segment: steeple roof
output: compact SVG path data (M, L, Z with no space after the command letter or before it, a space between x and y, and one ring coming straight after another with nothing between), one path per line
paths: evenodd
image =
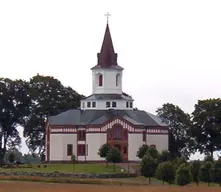
M97 54L98 60L98 65L102 68L110 68L112 66L116 66L117 64L117 55L114 51L113 43L112 40L108 23L107 23L104 37L100 53Z

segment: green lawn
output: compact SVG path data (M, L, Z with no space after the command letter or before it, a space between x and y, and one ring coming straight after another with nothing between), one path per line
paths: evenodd
M73 165L71 164L47 164L47 167L44 168L42 164L40 168L38 168L36 164L35 166L34 164L32 168L13 168L12 170L8 168L0 168L0 172L12 171L17 172L52 172L56 171L66 173L72 173L73 171ZM105 164L76 164L75 167L75 173L114 173L114 166L109 164L107 168ZM120 172L121 169L117 166L116 167L116 172Z

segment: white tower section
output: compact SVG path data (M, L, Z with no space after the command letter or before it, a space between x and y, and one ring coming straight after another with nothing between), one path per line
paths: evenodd
M106 68L92 69L92 85L93 89L92 90L93 94L122 94L122 74L123 69L117 69L116 67L114 68Z
M107 110L111 109L122 110L133 110L133 101L132 97L122 91L122 82L123 68L117 64L117 53L115 53L112 41L108 24L107 24L103 41L100 53L97 54L98 60L97 65L91 68L92 72L92 94L81 101L81 110Z

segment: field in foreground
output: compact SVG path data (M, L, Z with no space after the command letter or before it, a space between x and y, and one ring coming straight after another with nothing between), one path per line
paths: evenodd
M79 192L112 192L113 190L116 192L134 192L138 190L140 191L138 192L162 192L160 191L169 192L220 192L220 187L209 187L201 186L203 187L189 186L184 187L172 186L120 186L110 185L106 186L102 185L89 185L67 184L57 184L43 183L21 182L0 182L0 192L40 192L74 192L72 191Z
M43 172L47 173L57 171L63 173L72 173L73 171L73 165L71 164L48 164L47 167L44 168L42 164L40 168L37 167L37 165L33 165L33 168L13 168L12 170L10 169L0 168L0 172L14 171L15 172ZM105 164L76 164L74 169L75 173L113 173L114 171L114 166L110 164L107 168ZM116 172L120 172L120 169L117 165L116 168Z

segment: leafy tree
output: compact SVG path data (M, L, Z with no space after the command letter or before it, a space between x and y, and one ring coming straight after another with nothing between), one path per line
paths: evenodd
M159 154L159 161L160 163L170 161L174 160L173 159L172 154L168 151L167 150L163 150L161 154Z
M9 160L9 156L12 152L13 153L16 161L21 161L22 159L22 153L17 149L13 149L15 150L8 149L5 155L4 160L5 163L10 163Z
M170 103L165 103L162 107L157 109L157 113L159 117L161 117L164 121L169 123L169 150L174 157L181 157L181 155L188 156L190 152L187 150L189 141L190 143L190 138L188 135L191 126L190 115L184 112L181 108Z
M111 145L107 143L106 143L102 145L99 149L98 153L101 158L105 158L105 160L108 153L111 148ZM107 162L107 167L108 165L108 160Z
M15 154L12 152L10 152L8 156L8 161L12 164L15 160Z
M21 139L19 135L20 134L17 134L13 136L9 136L7 143L7 146L8 150L15 151L16 150L20 150L21 148Z
M141 167L140 171L141 171L142 176L149 178L149 184L151 184L151 177L153 177L154 176L156 171L157 163L156 159L155 159L148 154L146 154L142 159L140 167Z
M221 159L218 159L218 160L214 162L213 167L211 170L211 177L212 181L220 185L218 186L221 186Z
M189 166L185 164L181 164L177 170L176 173L176 184L180 185L181 186L187 185L188 184L192 181L192 177Z
M209 183L208 184L209 187L212 180L211 179L211 170L213 166L212 162L208 161L206 162L204 162L200 169L199 173L199 177L200 181L205 182Z
M209 154L210 155L206 155L204 158L204 161L208 161L213 162L214 160L213 156Z
M146 153L148 154L155 159L158 159L159 158L159 154L156 148L151 146L150 146L147 151Z
M75 166L76 160L76 156L73 154L71 157L71 161L73 165L73 174L75 171Z
M198 160L196 161L191 162L190 169L191 169L191 173L193 178L193 180L197 185L198 187L199 181L199 173L201 165L200 161Z
M25 118L27 117L29 110L30 97L27 91L28 89L28 83L21 80L17 80L13 81L9 79L0 78L0 162L1 166L3 164L3 160L6 153L6 149L9 142L16 138L19 138L19 132L17 131L17 127L23 123Z
M193 126L191 130L191 134L195 141L196 141L196 145L194 147L202 153L210 154L213 159L213 152L221 149L221 99L209 99L207 100L199 100L197 104L195 105L195 109L193 113L192 112L193 118Z
M178 157L174 159L173 162L173 163L175 167L175 169L178 169L181 164L185 164L188 165L188 163L185 159L181 157Z
M137 153L137 157L139 157L141 159L145 156L149 148L150 147L146 144L144 144L138 149Z
M121 154L118 148L114 147L110 149L106 157L106 158L108 162L112 162L114 165L114 173L115 171L115 164L121 162L122 160Z
M157 168L156 173L157 180L158 179L163 181L163 183L164 185L164 182L168 182L170 185L174 183L175 175L175 169L172 163L173 162L162 162L164 163L160 163Z
M40 154L45 152L45 127L47 118L50 116L56 115L67 110L79 108L80 104L80 100L84 97L79 94L71 88L63 86L60 81L50 76L42 76L38 74L31 78L29 82L29 94L31 98L30 112L28 117L23 125L24 129L24 136L27 138L26 143L29 149L33 153L37 152Z

